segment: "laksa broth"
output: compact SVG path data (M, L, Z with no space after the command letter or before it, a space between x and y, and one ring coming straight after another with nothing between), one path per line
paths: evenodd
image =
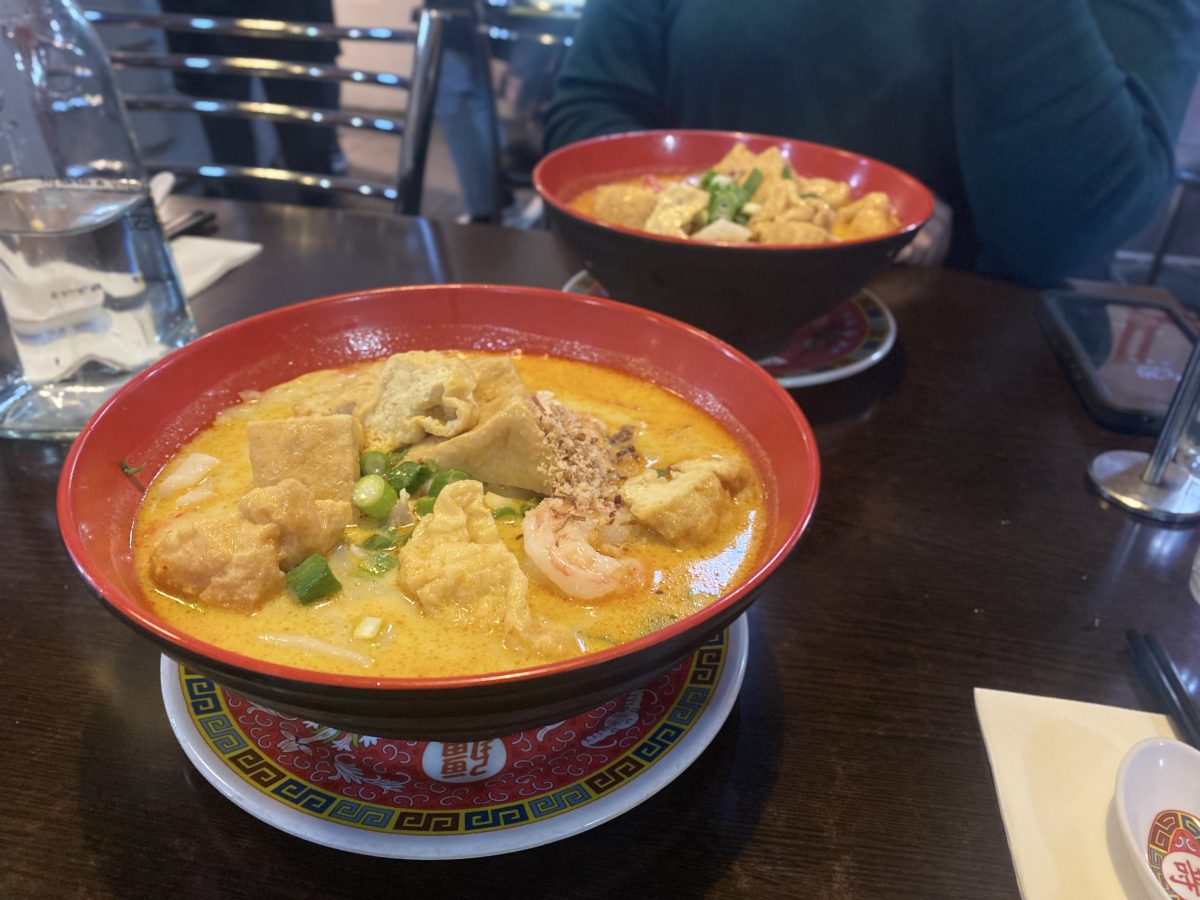
M707 605L742 580L754 563L762 536L762 487L740 442L715 419L664 388L606 367L548 356L416 351L340 369L315 371L260 393L251 391L179 451L149 487L134 528L135 560L152 607L169 625L212 644L255 658L314 670L384 677L452 676L511 670L604 649L650 633Z

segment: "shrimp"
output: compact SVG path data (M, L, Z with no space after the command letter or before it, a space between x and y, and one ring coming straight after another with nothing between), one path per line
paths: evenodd
M591 543L604 522L588 518L560 499L551 499L541 503L526 515L523 525L523 540L526 556L541 573L569 596L582 600L592 600L622 589L635 587L644 580L644 569L639 560L629 558L621 559L601 553Z

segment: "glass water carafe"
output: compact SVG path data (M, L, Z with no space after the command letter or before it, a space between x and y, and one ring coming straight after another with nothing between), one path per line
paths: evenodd
M0 0L0 307L0 437L71 438L103 402L135 372L194 337L196 330L149 192L148 182L103 44L77 6L67 0Z

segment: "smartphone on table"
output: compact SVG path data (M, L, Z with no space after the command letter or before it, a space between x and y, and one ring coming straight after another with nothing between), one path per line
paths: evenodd
M1043 329L1089 414L1101 425L1118 431L1157 434L1199 334L1188 312L1169 295L1122 296L1115 292L1100 294L1065 290L1043 293L1038 308Z

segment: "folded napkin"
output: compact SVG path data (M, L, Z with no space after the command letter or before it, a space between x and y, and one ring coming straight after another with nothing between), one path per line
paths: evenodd
M13 255L4 261L21 279L0 293L0 303L8 320L26 381L37 384L63 380L92 362L120 371L135 371L169 351L156 332L154 311L145 305L130 307L126 301L142 292L144 284L128 273L98 271L60 260L33 266ZM184 293L190 300L229 271L255 257L262 249L260 244L222 239L181 236L170 243Z
M1117 769L1127 751L1142 739L1176 737L1167 716L1087 703L976 688L975 701L1020 890L1025 900L1080 898L1099 900L1143 897L1132 859L1118 832L1113 802Z
M185 295L190 299L210 286L226 273L244 264L261 252L262 244L216 238L183 235L171 241L170 245Z

